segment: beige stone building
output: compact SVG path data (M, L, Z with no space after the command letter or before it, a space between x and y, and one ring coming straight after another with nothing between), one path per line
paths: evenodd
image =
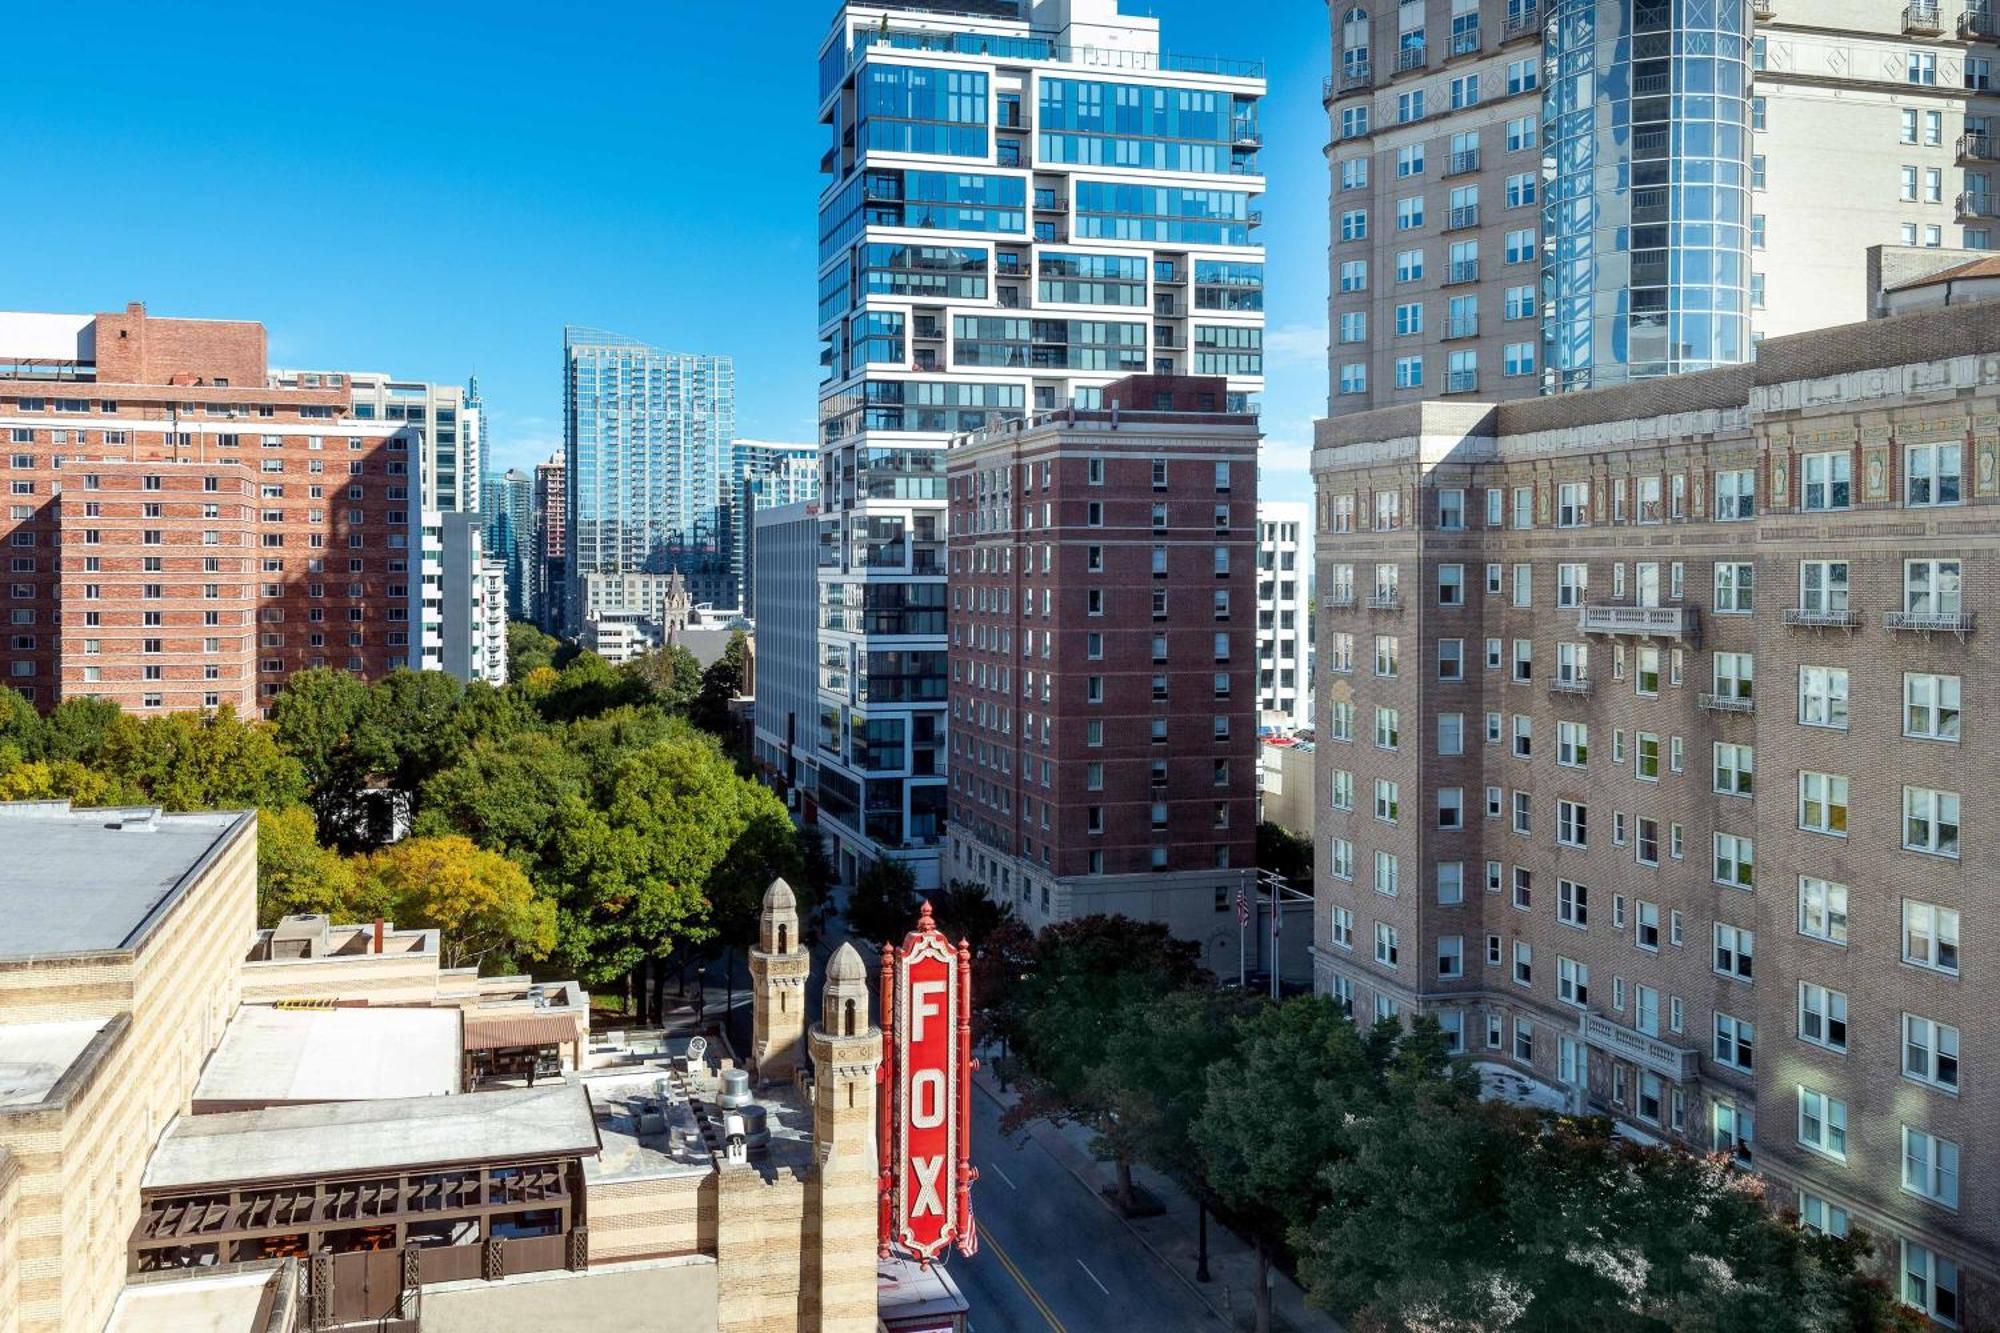
M946 1277L877 1266L876 1074L883 1053L861 958L846 945L829 960L819 1022L808 1024L810 965L791 892L780 880L768 893L755 957L756 1048L747 1067L659 1034L591 1034L588 996L573 984L440 968L437 932L297 917L257 930L255 814L164 815L152 810L77 810L54 802L0 806L0 845L20 854L0 858L0 1333L133 1332L183 1327L249 1333L365 1327L382 1332L643 1327L677 1333L867 1333L906 1326L877 1296L878 1277L923 1296L927 1329L963 1321L964 1304Z
M1983 1328L2000 1310L2000 1153L1990 1135L2000 1084L1980 1056L1992 1028L1975 1017L1985 968L1997 965L1989 891L1997 752L1981 732L2000 673L1988 648L2000 569L2000 306L1969 304L1767 341L1754 365L1517 403L1415 403L1323 422L1315 456L1320 589L1316 982L1367 1019L1435 1014L1498 1091L1542 1104L1610 1113L1631 1134L1732 1152L1813 1226L1871 1232L1904 1298L1944 1323Z

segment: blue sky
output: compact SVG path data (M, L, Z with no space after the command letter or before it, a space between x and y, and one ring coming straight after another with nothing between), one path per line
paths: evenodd
M814 217L824 136L814 119L815 58L834 0L586 0L580 4L182 0L172 5L111 0L79 14L63 4L25 5L8 20L15 53L0 99L12 159L0 222L0 309L94 311L144 299L155 314L261 319L269 329L273 364L375 370L446 382L477 371L491 416L492 457L505 467L543 458L560 444L560 330L565 321L608 327L675 349L735 357L742 436L811 441L817 378ZM1325 7L1317 0L1126 0L1125 9L1159 16L1170 51L1267 59L1265 244L1270 248L1266 495L1303 499L1310 424L1325 402L1326 186L1319 84L1327 59Z

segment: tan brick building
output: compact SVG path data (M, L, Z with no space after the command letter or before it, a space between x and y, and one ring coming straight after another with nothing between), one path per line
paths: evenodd
M1975 304L1768 341L1756 364L1538 401L1404 405L1322 423L1314 465L1319 507L1318 988L1348 998L1361 1018L1435 1013L1498 1089L1542 1103L1608 1112L1632 1133L1733 1151L1813 1225L1877 1235L1905 1299L1944 1321L1982 1327L2000 1301L2000 1156L1986 1132L2000 1095L1975 997L1996 953L1986 887L1997 773L1979 731L2000 675L1987 648L2000 563L2000 308Z
M233 704L246 711L275 693L293 670L326 665L373 677L411 661L411 535L419 499L409 453L422 428L357 416L343 375L308 375L281 386L268 376L260 323L156 318L135 302L122 312L90 316L0 313L0 427L7 435L7 512L0 522L8 599L0 679L45 709L71 694L103 694L141 712Z

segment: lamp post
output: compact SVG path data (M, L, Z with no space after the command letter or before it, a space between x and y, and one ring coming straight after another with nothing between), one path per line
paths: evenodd
M1208 1250L1208 1212L1204 1201L1198 1199L1198 1251L1196 1271L1196 1280L1203 1283L1211 1281Z

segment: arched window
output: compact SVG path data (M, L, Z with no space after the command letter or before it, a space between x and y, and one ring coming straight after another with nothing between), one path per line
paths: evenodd
M844 1002L844 1028L843 1035L851 1037L856 1035L856 1001L849 999Z
M1370 69L1370 33L1368 12L1360 6L1354 6L1344 13L1341 26L1342 69L1344 75L1350 77L1365 77Z
M783 954L789 952L788 938L789 926L784 923L779 923L777 929L777 952Z

